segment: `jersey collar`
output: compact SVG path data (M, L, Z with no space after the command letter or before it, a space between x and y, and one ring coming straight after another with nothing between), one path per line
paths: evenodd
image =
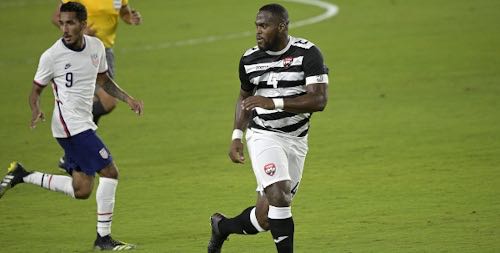
M77 50L69 48L64 41L64 40L62 37L61 40L62 44L68 49L75 52L79 52L83 51L86 47L87 42L84 34L83 39L83 46L82 48Z
M289 41L286 47L283 49L279 51L266 51L267 54L275 56L280 55L281 55L287 51L288 51L288 50L291 46L293 42L293 37L289 36L288 37Z

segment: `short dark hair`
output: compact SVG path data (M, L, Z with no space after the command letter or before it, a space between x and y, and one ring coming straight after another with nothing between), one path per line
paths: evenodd
M76 13L76 17L80 22L88 20L87 19L87 11L84 5L80 3L76 2L69 2L62 4L60 8L60 12L74 12Z
M261 11L266 11L270 12L273 16L279 18L279 21L288 24L289 22L288 13L286 9L286 8L279 4L273 3L272 4L268 4L263 6L259 9L259 13Z

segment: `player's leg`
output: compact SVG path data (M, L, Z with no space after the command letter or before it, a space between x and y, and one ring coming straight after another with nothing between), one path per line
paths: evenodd
M293 252L294 223L292 218L291 205L292 194L291 193L291 181L289 180L276 182L270 185L265 188L266 196L269 202L268 220L270 229L278 252L283 253Z
M266 230L258 223L257 214L260 210L259 206L267 206L267 202L263 196L259 194L257 197L257 202L255 206L250 206L245 209L237 216L232 218L228 218L222 214L218 213L213 214L210 219L211 222L212 232L211 238L208 245L208 253L215 253L220 252L224 242L230 234L255 234ZM251 136L249 129L247 132L247 144L252 164L254 160L253 153L255 144L251 146L249 136ZM261 192L264 188L258 186L256 191ZM258 176L257 178L258 185L260 185Z
M274 239L278 252L293 252L294 224L291 209L291 205L292 199L297 192L302 176L304 163L308 148L306 138L298 139L293 139L281 138L277 140L282 143L283 150L286 154L287 166L287 170L280 170L278 162L276 171L277 175L286 172L287 176L282 175L277 177L283 179L288 177L290 180L280 180L265 187L265 194L269 203L268 220L270 229ZM270 150L264 153L272 154Z
M95 124L98 124L100 117L109 113L116 107L117 103L117 99L108 94L100 87L96 86L94 97L93 108L93 120ZM106 57L108 68L108 73L112 79L115 75L114 56L113 50L110 48L106 48Z
M255 141L248 142L248 149L250 153L255 154L251 156L253 169L262 190L263 187L269 208L267 214L267 222L277 248L278 252L293 252L293 245L294 225L291 211L292 189L292 180L290 172L289 155L290 144L283 137L271 135L254 134ZM264 212L259 212L259 219L260 223L265 224Z
M89 197L92 191L93 179L94 172L85 173L73 171L73 177L58 175L54 175L41 172L35 171L28 174L22 173L20 174L25 174L22 179L22 182L30 183L52 191L61 192L74 198L85 199ZM84 132L68 138L58 138L57 140L65 152L68 165L72 169L79 170L78 164L78 160L85 160L88 158L85 154L86 132ZM23 166L16 162L10 166L15 169L12 171L25 171Z
M89 176L83 173L75 171L72 177L60 175L55 175L36 171L28 172L19 162L12 162L7 174L2 181L0 188L0 198L6 190L11 188L20 183L30 183L52 191L64 193L64 194L77 199L86 199L91 195L93 184L93 176Z
M96 193L97 211L97 233L102 237L111 234L111 226L114 207L116 190L118 183L118 171L113 161L107 166L99 172L100 177L99 182Z
M102 250L129 250L135 248L135 245L116 240L111 237L111 228L115 202L115 196L118 183L118 177L119 175L118 170L114 162L112 162L97 173L100 175L99 182L96 193L97 213L97 237L94 243L95 249Z
M255 213L255 218L257 223L263 230L267 231L269 230L269 226L268 217L267 218L269 207L269 203L266 196L263 192L258 192ZM253 224L256 221L252 221Z
M216 252L220 252L222 246L227 237L231 234L253 235L267 230L262 226L267 226L266 222L267 218L267 201L264 195L258 194L256 204L255 206L251 206L245 209L238 215L232 218L228 218L222 214L216 213L211 216L212 236L208 246L208 253ZM259 223L257 216L259 211L261 212L266 211L266 217L262 224Z
M266 199L259 194L257 195L257 201L255 206L251 206L243 210L239 215L232 218L222 218L218 224L219 230L222 235L239 234L256 234L260 232L266 231L258 221L257 216L257 206L265 206L265 203L267 203Z

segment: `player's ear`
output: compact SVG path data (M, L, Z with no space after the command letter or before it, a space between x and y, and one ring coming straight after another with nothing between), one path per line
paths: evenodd
M280 24L279 22L278 28L280 32L283 32L287 30L287 22L281 22Z
M87 27L87 21L85 20L86 21L81 21L81 26L82 30L85 30Z
M282 21L280 24L279 22L278 28L280 32L283 32L285 28L285 25Z

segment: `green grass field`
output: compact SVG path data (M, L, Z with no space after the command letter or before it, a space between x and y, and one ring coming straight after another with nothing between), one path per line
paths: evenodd
M309 139L310 149L300 190L294 202L296 252L500 252L500 58L500 1L494 0L379 0L330 0L341 9L338 15L317 24L291 29L290 35L308 38L319 46L331 71L328 107L325 111L314 115ZM188 45L176 42L213 36L223 36L253 30L256 11L265 1L197 0L178 1L130 1L144 16L143 26L132 27L121 24L116 45L117 79L122 87L145 102L145 116L139 119L122 104L109 116L102 119L99 133L112 152L121 173L112 232L116 238L138 244L138 252L205 252L210 233L208 218L216 210L232 216L255 202L255 180L249 163L242 166L232 164L226 156L232 128L234 102L239 89L237 66L241 54L255 43L253 36L223 39L209 43ZM62 151L51 135L49 122L42 123L34 130L29 129L30 112L27 99L39 57L61 34L49 21L57 0L1 0L0 83L2 98L0 109L0 162L3 170L13 160L20 160L27 168L57 173L56 165ZM95 235L95 198L79 201L29 185L18 185L0 200L0 252L90 252ZM224 252L275 252L269 232L255 236L234 236L225 244ZM322 8L279 0L289 9L292 22L322 14ZM44 110L50 120L53 103L51 90L46 88L42 102Z

